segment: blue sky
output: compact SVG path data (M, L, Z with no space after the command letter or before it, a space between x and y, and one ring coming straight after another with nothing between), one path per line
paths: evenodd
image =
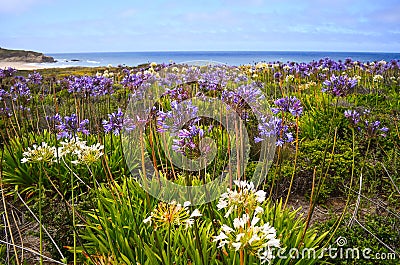
M62 52L131 51L250 50L258 50L335 51L377 51L400 52L400 0L299 0L295 1L239 0L146 0L136 1L132 0L96 1L72 0L0 0L0 47L36 50L47 53Z

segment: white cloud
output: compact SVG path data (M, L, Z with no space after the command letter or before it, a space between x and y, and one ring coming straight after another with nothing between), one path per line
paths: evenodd
M48 2L52 2L52 0L0 0L0 13L22 13L39 4L47 3Z

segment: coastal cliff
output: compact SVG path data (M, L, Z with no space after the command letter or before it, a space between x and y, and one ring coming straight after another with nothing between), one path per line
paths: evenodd
M0 61L7 62L16 62L37 63L45 63L43 62L49 63L56 62L53 57L44 55L43 53L36 52L32 51L18 50L12 50L1 48L0 49Z

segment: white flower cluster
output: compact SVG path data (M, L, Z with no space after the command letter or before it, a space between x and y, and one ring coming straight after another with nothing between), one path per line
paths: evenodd
M259 210L260 207L258 205L264 202L266 197L266 193L262 190L256 191L253 183L249 182L236 180L234 183L237 186L238 190L232 190L228 188L226 193L222 194L217 205L217 209L222 209L226 208L228 209L224 217L228 217L232 212L237 210L242 211L246 210L251 212Z
M237 190L228 189L226 193L222 194L217 205L217 209L226 209L225 220L221 220L221 228L219 234L212 240L218 243L219 248L227 247L229 249L236 251L246 250L246 253L258 257L262 263L269 262L274 258L273 253L273 248L279 248L279 239L276 238L276 232L275 228L262 221L260 216L264 211L262 204L266 198L266 193L262 190L256 190L253 183L239 180L233 182L236 186ZM232 218L234 218L232 223ZM262 225L257 224L262 223Z
M82 164L89 165L99 160L103 153L104 146L99 143L90 146L86 145L86 141L80 141L78 137L77 139L72 139L61 142L61 146L58 151L60 157L64 157L70 154L76 159L71 161L71 163L76 164Z
M112 72L108 72L110 71L106 70L102 73L98 72L96 72L96 76L99 77L103 76L104 77L108 78L112 78L114 77L114 73ZM110 67L112 67L111 65Z
M187 201L183 205L183 206L175 201L169 202L171 203L160 202L157 206L151 213L149 217L143 220L144 224L145 223L153 224L156 229L160 227L167 227L185 225L186 229L190 227L194 224L194 218L202 216L202 215L198 209L195 209L191 214L188 208L191 203Z
M214 242L219 242L218 248L221 248L225 246L236 251L245 250L250 254L257 256L261 261L261 263L270 262L274 257L273 252L273 248L279 248L281 242L276 237L276 232L275 228L266 223L260 226L257 225L260 220L257 216L257 212L250 221L249 214L245 214L240 218L235 218L233 222L233 228L225 224L221 228L220 234L213 239Z
M51 163L56 162L56 148L54 147L48 146L47 142L43 142L38 147L35 143L31 149L29 146L27 151L23 152L23 158L21 159L21 163Z
M61 142L61 147L57 148L53 146L48 146L48 144L43 141L41 146L33 145L33 149L28 147L27 151L23 153L23 157L21 160L22 163L28 163L26 162L35 163L44 162L51 163L59 161L59 159L70 155L74 160L71 161L71 163L76 164L84 164L89 165L99 160L103 153L104 146L99 144L99 143L89 146L86 145L86 141L80 141L78 137L77 139L71 139Z
M293 82L295 78L295 76L293 75L288 75L285 77L285 81L288 83Z
M383 76L378 74L379 75L374 75L373 80L373 82L378 82L378 83L382 81L383 81L384 77L383 79Z

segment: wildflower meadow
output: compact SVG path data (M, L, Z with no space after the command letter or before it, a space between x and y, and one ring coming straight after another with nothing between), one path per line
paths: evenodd
M336 61L326 58L308 63L261 62L253 65L231 66L210 62L191 62L179 64L146 64L135 67L117 67L46 69L38 71L20 71L10 68L0 69L1 195L0 264L9 264L240 264L400 264L400 143L399 125L400 111L400 61L361 62L352 60Z

